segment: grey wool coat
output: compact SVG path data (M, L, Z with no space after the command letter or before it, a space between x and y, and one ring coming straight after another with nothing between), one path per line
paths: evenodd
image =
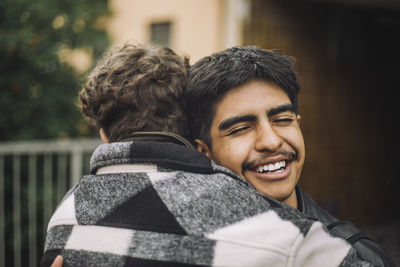
M77 185L69 191L54 213L49 223L42 266L50 266L57 254L64 257L64 266L254 266L372 266L368 263L360 260L351 246L343 239L331 236L324 226L293 208L271 199L255 190L251 185L229 170L217 165L206 157L194 150L171 142L123 142L100 145L91 157L91 174L83 177Z

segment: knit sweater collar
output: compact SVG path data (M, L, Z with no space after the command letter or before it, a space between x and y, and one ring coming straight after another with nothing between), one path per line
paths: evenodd
M197 151L186 146L164 140L158 141L143 139L139 141L115 142L108 144L102 144L96 149L91 158L90 165L90 170L91 174L95 174L98 168L111 165L142 163L146 163L155 164L160 167L192 172L205 173L213 173L215 172L210 159Z

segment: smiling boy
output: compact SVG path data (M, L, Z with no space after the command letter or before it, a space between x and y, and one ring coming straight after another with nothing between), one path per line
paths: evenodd
M298 95L300 87L293 69L294 59L274 50L265 50L255 46L234 47L200 60L192 66L189 73L185 99L191 137L196 144L198 150L219 164L232 170L250 183L260 192L299 210L308 216L317 219L327 226L333 235L343 237L355 248L361 257L370 261L379 266L394 266L393 260L374 240L350 223L338 220L317 204L297 186L305 159L305 145L300 126L301 117L298 113Z
M221 165L229 168L244 177L259 191L293 207L297 208L296 192L294 188L299 179L305 156L305 149L302 134L299 126L300 118L287 95L278 87L272 83L259 80L254 80L227 93L216 108L214 119L211 125L210 134L212 142L212 149L203 141L197 139L201 151Z

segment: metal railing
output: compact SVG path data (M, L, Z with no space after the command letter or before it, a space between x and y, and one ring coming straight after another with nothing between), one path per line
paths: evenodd
M63 197L68 189L78 182L82 175L89 173L89 159L94 149L101 143L100 139L78 139L80 140L52 141L0 142L0 267L7 266L39 266L42 254L47 228L47 224L56 206Z

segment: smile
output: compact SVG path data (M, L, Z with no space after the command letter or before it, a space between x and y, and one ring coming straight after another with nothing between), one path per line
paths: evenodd
M283 172L285 169L286 165L286 161L282 160L275 163L271 163L263 165L258 166L255 170L259 173L278 172L276 173Z

